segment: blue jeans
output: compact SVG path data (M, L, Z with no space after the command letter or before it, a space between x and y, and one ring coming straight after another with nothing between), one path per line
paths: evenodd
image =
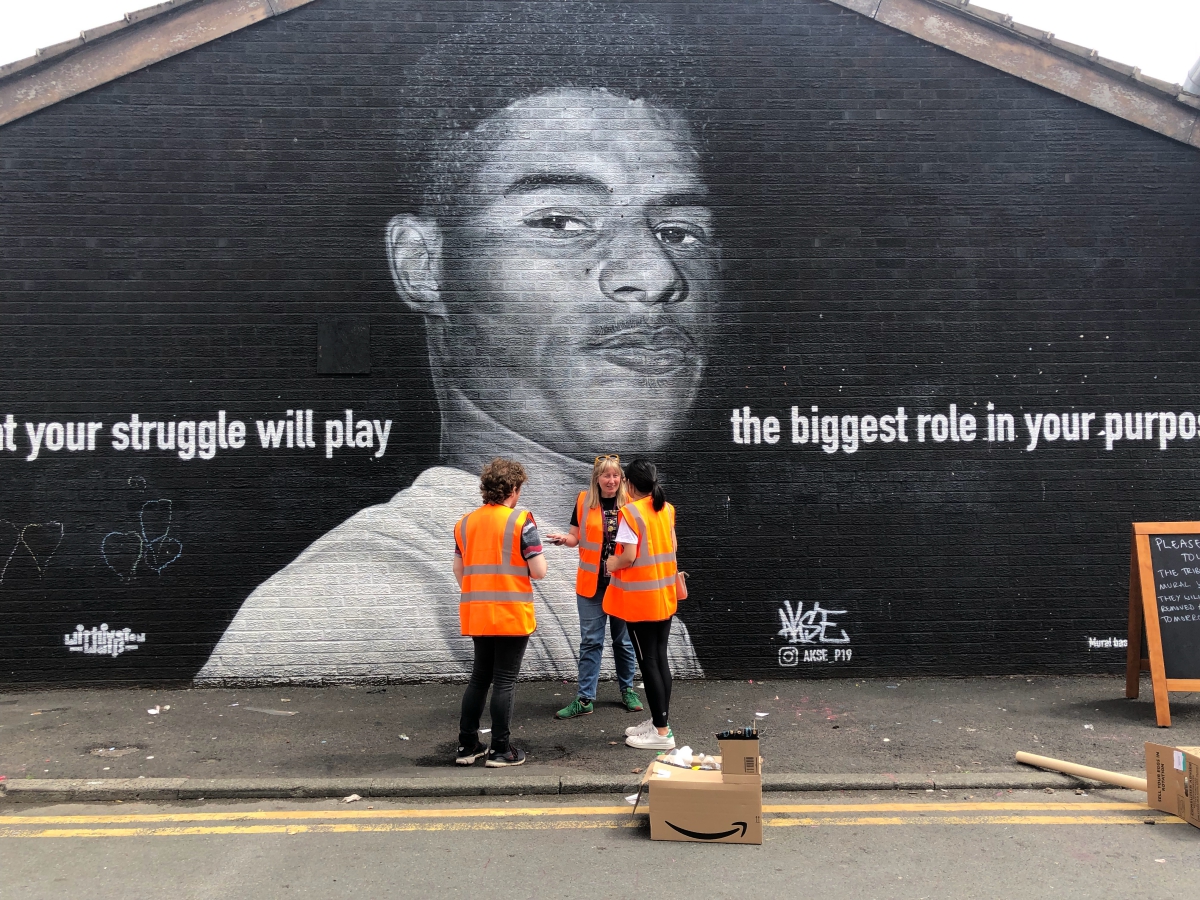
M608 616L602 609L602 594L595 599L586 598L577 594L577 604L580 623L581 639L579 658L579 697L587 701L594 701L597 693L604 641L605 623L607 618L611 634L616 671L620 689L632 688L636 669L636 659L624 620Z

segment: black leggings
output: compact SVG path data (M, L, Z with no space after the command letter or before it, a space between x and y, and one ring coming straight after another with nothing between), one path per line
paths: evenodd
M478 728L490 686L492 690L490 709L492 730L491 750L504 754L509 748L510 724L515 702L515 687L528 641L528 636L473 637L475 651L472 672L462 701L460 723L459 745L469 749L473 748L478 738Z
M627 622L628 628L642 676L654 725L659 728L667 727L672 683L672 678L668 662L668 642L672 618L661 621Z

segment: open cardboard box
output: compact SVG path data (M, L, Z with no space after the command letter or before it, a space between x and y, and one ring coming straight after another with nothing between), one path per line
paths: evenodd
M1147 742L1145 746L1146 760L1147 800L1150 807L1176 815L1194 826L1200 827L1200 747L1174 747Z
M686 769L656 760L649 765L643 777L634 809L635 814L644 799L648 800L652 840L660 840L756 844L762 844L762 803L761 792L762 764L759 739L721 739L721 770Z

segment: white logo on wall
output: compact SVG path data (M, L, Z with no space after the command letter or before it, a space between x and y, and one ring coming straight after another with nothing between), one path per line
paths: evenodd
M1126 649L1128 646L1128 639L1115 637L1099 638L1089 636L1086 639L1089 650L1098 649Z
M86 630L82 624L77 625L74 633L64 635L64 643L71 652L81 652L88 655L107 655L115 658L125 651L138 649L138 645L146 641L146 633L137 634L126 628L118 631L109 629L107 623Z
M778 634L787 639L789 645L780 647L778 657L779 665L787 667L797 666L800 662L813 663L848 662L852 656L852 649L848 645L851 639L847 632L836 623L833 617L844 615L848 611L824 609L816 600L807 612L802 602L798 601L794 610L790 601L784 601L784 606L778 610L782 626ZM833 654L824 646L800 646L796 645L842 645L833 648Z

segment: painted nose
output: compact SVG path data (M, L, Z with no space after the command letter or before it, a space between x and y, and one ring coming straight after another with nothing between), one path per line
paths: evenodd
M649 227L643 225L624 234L624 239L613 242L600 268L599 278L601 290L609 299L629 303L670 303L683 301L687 294L687 285L682 273Z

